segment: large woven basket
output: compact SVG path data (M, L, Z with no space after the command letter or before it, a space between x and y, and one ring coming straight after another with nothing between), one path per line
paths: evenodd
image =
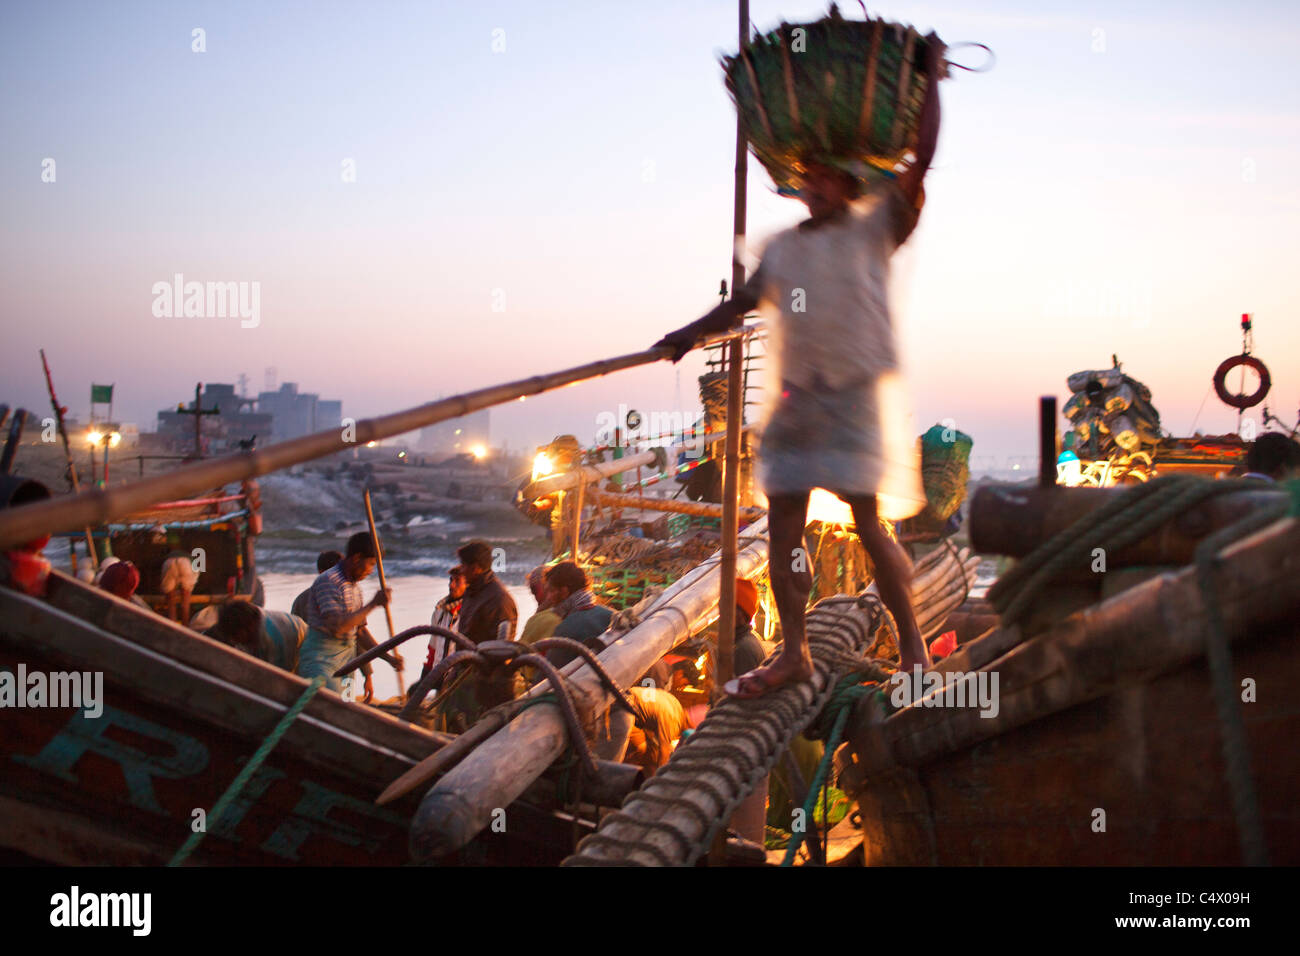
M827 17L811 23L780 25L777 29L758 36L735 55L722 58L726 84L739 112L752 150L783 194L796 192L808 161L853 160L863 163L863 172L892 172L913 144L929 80L924 66L927 44L942 44L934 34L922 38L914 28L878 19L844 20L833 3Z

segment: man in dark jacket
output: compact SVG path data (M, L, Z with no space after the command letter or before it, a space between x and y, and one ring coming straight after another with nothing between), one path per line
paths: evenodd
M492 571L492 549L487 542L476 540L465 544L457 550L466 585L459 612L457 630L478 644L497 639L514 640L517 621L517 610L514 600ZM438 724L438 728L460 733L472 725L484 711L513 698L523 685L518 673L500 672L489 680L478 671L459 669L460 673L443 685L447 700L441 705L444 721ZM502 634L502 624L507 625Z
M517 610L513 598L496 577L492 569L492 550L486 541L476 540L463 545L457 552L466 579L466 588L459 612L459 631L477 644L499 638L499 628L502 623L509 624L505 639L513 641L517 622Z

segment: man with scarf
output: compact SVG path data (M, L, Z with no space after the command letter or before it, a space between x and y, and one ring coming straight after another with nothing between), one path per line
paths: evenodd
M436 603L431 619L431 626L455 630L467 585L464 570L458 565L449 570L449 590L447 595ZM429 640L427 656L421 672L422 679L437 663L455 650L449 638L432 635Z
M546 577L552 603L550 608L561 620L552 633L552 637L564 637L576 640L599 652L604 646L596 639L607 630L613 618L613 610L596 603L585 572L571 560L552 566ZM562 667L577 656L574 652L553 649L547 653L548 660L557 667Z

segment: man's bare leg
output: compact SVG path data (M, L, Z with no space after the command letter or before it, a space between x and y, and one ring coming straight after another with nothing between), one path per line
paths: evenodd
M858 536L874 565L880 598L893 616L899 631L900 669L908 672L917 664L928 669L931 662L917 625L911 598L912 565L905 551L880 528L878 516L876 496L854 496L846 499L853 512Z
M808 680L813 674L812 661L805 639L805 610L812 583L809 558L804 539L809 494L769 496L768 522L770 543L769 564L770 583L781 623L783 643L781 652L772 664L757 669L739 677L733 696L755 697L786 683Z

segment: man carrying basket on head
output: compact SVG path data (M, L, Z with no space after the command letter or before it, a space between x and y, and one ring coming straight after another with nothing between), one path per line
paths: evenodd
M769 349L780 377L759 451L759 477L769 501L770 579L783 630L783 647L776 661L739 677L725 688L732 696L757 697L788 682L808 680L814 672L805 637L804 612L812 584L803 536L811 490L823 487L851 505L858 534L875 567L880 597L898 624L901 670L930 664L910 601L911 564L905 552L879 525L877 496L888 486L881 384L896 376L897 353L887 299L890 256L913 232L923 199L922 182L936 149L940 115L937 85L943 69L938 39L924 46L928 82L913 147L914 161L903 171L862 195L860 181L867 165L822 154L804 153L799 164L799 197L808 207L811 218L771 238L753 277L728 300L697 321L666 335L656 345L673 347L675 363L703 336L730 329L743 315L761 305L769 326Z

